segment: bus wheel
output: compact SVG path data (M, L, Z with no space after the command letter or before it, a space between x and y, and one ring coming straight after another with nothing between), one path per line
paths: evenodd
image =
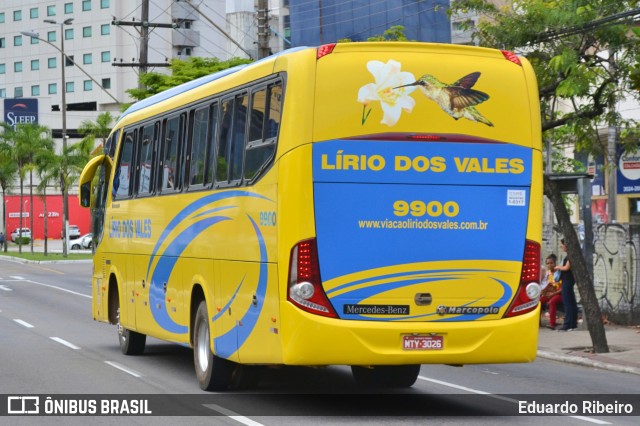
M420 365L401 365L399 366L374 366L370 368L359 366L351 366L353 376L357 384L362 387L374 388L378 387L397 388L403 388L410 387L414 384L418 377L420 369Z
M120 321L120 307L116 297L117 308L116 313L116 323L118 332L120 347L123 354L128 355L140 355L144 352L146 340L146 335L129 330L123 327Z
M193 337L194 353L194 362L197 379L202 390L211 391L220 391L225 390L229 387L233 370L233 363L217 356L212 353L210 344L211 340L208 315L206 302L202 301L198 307L194 323Z

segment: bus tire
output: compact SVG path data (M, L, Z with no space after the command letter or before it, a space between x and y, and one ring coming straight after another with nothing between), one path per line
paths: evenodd
M351 366L353 376L358 386L368 388L404 388L411 387L416 381L418 377L421 365L400 365L398 366L374 366L370 367L355 366Z
M117 295L115 299L117 304L116 311L116 323L118 331L119 342L122 353L126 355L140 355L144 353L146 341L146 335L129 330L123 327L120 321L120 311L121 309Z
M194 364L197 378L201 389L207 391L222 391L228 389L231 382L234 363L213 354L211 348L211 338L207 307L205 301L201 301L197 310L194 322L193 339Z

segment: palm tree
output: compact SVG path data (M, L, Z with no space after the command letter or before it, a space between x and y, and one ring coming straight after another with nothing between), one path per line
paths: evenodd
M86 120L83 121L78 128L78 133L85 135L85 138L89 144L93 147L96 139L101 139L101 147L104 148L107 139L111 131L113 123L115 119L110 112L103 112L97 116L96 121Z
M48 127L33 123L25 124L19 124L13 128L4 123L4 131L5 141L11 144L12 159L16 163L20 184L20 222L19 227L21 232L23 225L24 189L24 182L27 172L29 172L30 178L29 192L30 204L30 227L33 232L33 178L34 156L41 151L53 150L53 141L50 135L50 131ZM29 246L33 254L33 233L32 236ZM22 253L22 244L19 244L19 252Z
M2 228L5 235L5 243L3 247L0 247L0 250L7 251L7 242L9 237L6 226L6 209L5 196L10 186L15 180L17 169L16 163L12 159L10 153L10 147L1 140L0 141L0 188L2 192L3 205L2 208Z
M47 188L51 183L56 181L57 172L52 165L56 163L56 154L52 151L41 151L35 157L35 166L40 182L37 187L37 191L40 195L43 201L44 210L43 214L44 226L44 255L48 256L48 221L47 198Z
M55 181L57 186L61 189L63 196L67 193L68 189L79 177L84 167L91 157L91 153L93 149L93 139L85 138L74 144L66 146L59 155L55 155L46 158L47 165L44 178ZM63 254L66 254L66 245L63 245Z

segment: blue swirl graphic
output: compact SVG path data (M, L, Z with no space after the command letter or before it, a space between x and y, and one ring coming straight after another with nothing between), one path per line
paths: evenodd
M188 245L201 233L206 229L218 223L232 219L225 216L217 216L201 219L189 226L171 241L161 254L159 249L166 241L171 233L185 220L199 218L232 208L237 208L237 206L226 206L210 209L191 217L196 211L209 204L222 200L238 197L247 197L256 198L273 202L274 201L262 195L240 190L233 190L224 192L211 194L198 199L188 205L175 215L163 231L155 245L149 260L145 281L150 282L149 297L149 307L154 319L160 327L172 333L179 334L184 334L188 332L188 326L174 322L168 312L165 300L164 284L169 282L169 278L179 258ZM249 217L258 235L261 253L261 262L266 262L266 248L258 228L254 221ZM261 280L264 275L264 291L260 299L262 301L266 292L266 271L261 268ZM150 279L149 278L153 264L156 258L158 259ZM240 287L242 281L236 290L236 294Z
M240 348L246 341L253 331L256 325L264 305L268 279L267 256L266 246L262 235L258 226L252 218L247 215L253 226L258 240L260 251L260 268L258 282L255 292L257 303L251 304L239 322L233 328L222 335L214 338L214 346L216 350L216 355L223 358L228 358Z

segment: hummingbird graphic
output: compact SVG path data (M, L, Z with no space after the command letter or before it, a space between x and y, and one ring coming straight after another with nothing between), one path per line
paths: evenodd
M489 99L489 95L483 92L471 88L477 81L481 74L480 72L474 72L465 76L451 84L447 84L440 81L435 77L429 74L425 74L413 83L396 87L418 86L421 92L426 96L438 104L440 108L456 120L464 118L493 127L493 124L478 112L475 106Z

